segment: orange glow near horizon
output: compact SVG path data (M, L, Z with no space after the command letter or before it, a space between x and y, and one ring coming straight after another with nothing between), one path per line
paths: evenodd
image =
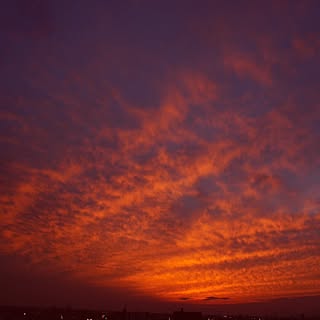
M90 286L128 290L136 297L150 297L159 301L180 302L185 301L196 304L257 302L281 298L320 295L320 210L319 95L311 68L319 70L318 56L320 45L312 35L291 34L285 27L282 33L243 26L234 37L232 23L197 16L182 23L200 47L187 52L172 44L170 53L161 53L153 39L135 38L136 43L110 34L110 43L98 41L104 37L103 18L99 12L94 11L97 18L83 39L73 38L65 30L56 50L49 54L47 47L30 47L19 63L10 56L6 68L10 90L1 93L1 103L9 107L0 112L2 151L1 188L0 255L24 258L26 263L46 275L62 274ZM27 46L14 28L11 47ZM45 40L33 30L28 36L37 43ZM274 5L272 14L277 17L281 9ZM260 25L251 15L248 24ZM181 47L186 40L183 33L179 39ZM172 20L178 31L179 23Z

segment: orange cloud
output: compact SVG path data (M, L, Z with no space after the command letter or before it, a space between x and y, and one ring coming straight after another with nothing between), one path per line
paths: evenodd
M180 301L187 298L193 303L231 303L267 300L272 298L319 294L319 229L320 225L318 127L318 89L300 82L299 75L307 76L293 62L297 61L296 52L314 60L315 51L304 42L292 41L295 52L279 46L280 35L273 43L272 37L252 31L248 41L255 50L247 50L234 40L229 27L222 24L223 33L216 38L218 49L209 44L200 56L205 60L186 63L179 55L164 64L156 43L148 42L146 60L136 54L138 45L99 45L99 52L88 53L88 64L77 62L77 55L68 61L58 55L41 55L25 65L13 64L7 67L11 74L17 74L21 96L15 96L14 91L0 101L6 102L11 110L0 112L2 150L7 150L0 159L4 165L0 168L1 189L0 253L22 257L48 274L65 273L81 282L96 286L128 289L137 296L147 295L162 301ZM202 46L207 40L203 34L199 42ZM129 76L131 71L142 78ZM246 33L246 25L238 34ZM180 52L172 43L172 50Z

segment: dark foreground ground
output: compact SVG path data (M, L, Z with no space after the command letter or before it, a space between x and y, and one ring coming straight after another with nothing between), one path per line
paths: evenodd
M0 309L0 320L286 320L319 320L319 317L308 317L303 314L300 314L288 316L279 316L275 314L267 315L217 314L204 314L200 312L187 312L182 310L171 313L160 313L138 312L129 312L125 309L121 311L86 310L66 308L57 308L53 307L49 308L25 307L18 307L2 306Z

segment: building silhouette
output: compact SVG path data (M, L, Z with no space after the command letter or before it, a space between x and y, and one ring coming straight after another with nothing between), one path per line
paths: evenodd
M171 320L202 320L202 313L200 312L185 312L182 307L182 309L179 311L177 311L173 312Z

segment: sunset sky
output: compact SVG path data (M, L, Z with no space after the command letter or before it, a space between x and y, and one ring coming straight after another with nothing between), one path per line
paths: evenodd
M118 308L153 310L165 306L164 311L177 307L204 308L253 303L267 304L276 301L311 301L315 307L320 301L320 1L143 0L37 1L4 0L0 2L0 275L1 283L0 304L21 305L61 305Z

